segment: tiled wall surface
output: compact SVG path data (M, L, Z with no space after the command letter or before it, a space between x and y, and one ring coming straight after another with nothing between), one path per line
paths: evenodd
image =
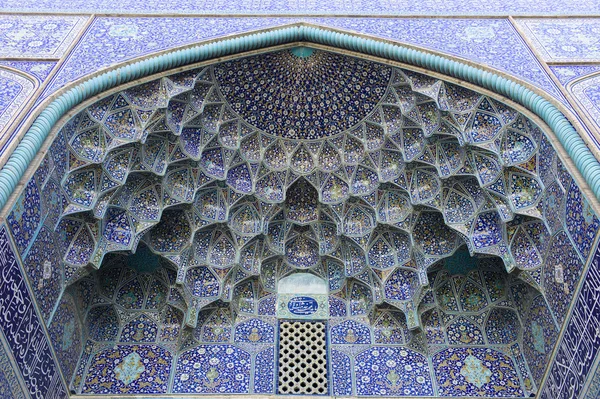
M273 295L262 298L255 287L255 313L238 322L217 307L200 315L196 335L174 342L183 321L183 312L168 304L150 311L145 304L124 311L118 291L131 281L134 274L117 278L112 296L95 292L90 278L64 293L62 289L80 276L81 268L61 262L66 254L88 257L89 242L99 240L99 226L88 222L56 228L68 200L61 186L65 171L79 167L80 160L65 156L65 138L61 135L25 189L0 231L0 309L11 316L1 318L0 397L67 397L61 374L78 393L117 393L130 392L275 393L275 337L270 334L252 335L257 325L262 333L276 328ZM514 241L533 242L546 268L523 273L523 281L508 284L504 299L492 300L484 278L472 280L470 287L482 290L492 305L463 318L433 311L424 313L424 334L412 337L398 315L386 311L376 320L351 319L351 310L339 296L330 298L331 363L333 372L332 395L481 395L522 396L541 389L540 398L595 398L600 391L600 373L595 374L600 343L600 310L595 293L600 289L600 258L594 245L599 223L589 204L558 159L552 163L558 181L547 184L543 202L544 229L512 230ZM302 21L414 44L484 64L522 79L595 122L600 120L599 50L596 45L600 19L555 19L517 18L516 27L507 19L431 18L313 18L293 16L295 7L308 13L327 14L318 4L284 4L244 4L248 13L280 13L278 18L96 17L86 29L88 16L0 14L0 133L15 117L30 112L23 107L42 83L45 97L80 77L125 60L216 37ZM72 3L36 1L36 9L62 11L148 12L147 5L137 2ZM600 13L600 4L589 2L557 4L502 4L507 13L567 14L574 8L582 13ZM435 13L430 2L391 7L380 2L351 7L341 2L328 6L365 15L384 13ZM189 13L228 10L225 4L182 3L172 10ZM450 3L444 15L485 14L485 9ZM8 11L33 9L33 2L7 0L0 8ZM581 273L590 264L571 316L567 312ZM540 386L557 339L558 349L544 386ZM414 379L400 382L395 373L408 366ZM89 316L94 310L108 319L90 327ZM443 281L438 287L452 286L459 298L466 285ZM540 144L540 166L551 149ZM196 381L189 379L200 370L207 378ZM152 12L165 12L164 5L153 5ZM139 324L151 336L138 337ZM545 296L537 296L531 286L542 290ZM167 276L162 280L167 287L174 278ZM96 303L81 304L90 298L98 298ZM170 296L185 296L169 288ZM563 338L560 330L564 321L567 325ZM502 320L500 327L495 327L494 320ZM17 132L5 131L5 138Z

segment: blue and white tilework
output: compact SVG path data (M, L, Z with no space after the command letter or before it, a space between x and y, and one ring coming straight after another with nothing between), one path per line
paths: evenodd
M0 133L3 132L4 128L14 119L33 93L35 87L32 81L17 73L0 67Z
M254 366L254 393L260 394L274 393L275 379L275 352L274 348L269 348L264 350L256 355Z
M550 65L549 67L563 85L566 86L570 82L574 80L600 71L600 65Z
M66 398L67 394L60 374L59 367L55 361L50 347L50 343L45 332L42 321L37 314L36 306L27 286L25 279L19 267L17 255L10 242L9 235L5 226L0 226L0 233L0 306L3 315L0 319L0 327L31 397L40 399L48 397Z
M83 28L88 18L81 16L22 15L21 15L0 15L0 58L15 58L60 59L65 53Z
M561 399L571 397L589 397L584 395L584 386L588 375L592 381L588 393L594 395L597 391L597 383L592 366L597 367L596 361L600 344L600 252L596 248L592 261L584 278L580 293L577 297L570 317L568 321L562 338L559 342L557 352L549 371L549 375L541 393L540 398L546 399L555 398Z
M419 2L392 2L380 0L374 1L363 0L359 1L339 0L323 3L297 0L289 1L268 1L264 0L249 2L238 0L229 2L204 0L200 1L182 0L167 3L159 2L141 2L133 0L94 0L83 2L68 0L57 3L51 0L24 0L7 0L1 5L0 10L19 12L25 11L32 12L126 13L149 14L223 14L227 15L243 14L267 15L280 14L306 14L371 15L458 15L486 16L493 15L581 15L596 14L600 4L596 1L571 0L563 2L533 2L525 0L517 0L509 2L494 0L483 3L476 1L447 1L442 3L434 0L427 0Z
M439 396L457 396L512 397L522 397L523 393L517 372L510 357L498 351L488 348L450 348L433 355L432 362L436 377Z
M567 189L566 206L566 227L581 257L585 261L590 253L591 248L593 244L600 226L600 221L591 207L588 201L573 180L570 185Z
M43 319L47 322L63 289L63 278L62 261L57 247L56 234L48 227L42 226L30 250L24 260L24 266L35 297L38 308L42 314Z
M583 267L598 233L599 221L537 124L502 102L442 80L408 70L310 48L280 50L184 71L117 92L88 106L63 126L50 150L7 218L40 310L47 320L55 353L76 394L274 394L276 389L278 339L276 331L280 282L292 274L303 273L323 283L318 303L328 327L329 393L336 395L381 396L487 396L520 397L537 391ZM222 35L285 24L293 19L119 18L98 17L51 84L54 89L96 69L171 47ZM398 20L308 18L304 20L423 45L429 31L429 47L487 62L541 86L550 81L506 20ZM501 52L518 54L510 63ZM296 91L298 75L306 84Z
M558 331L551 313L543 296L537 296L531 301L524 324L523 340L524 348L524 354L536 385L539 385L543 377L545 369L552 354L552 351L558 335Z
M0 60L0 65L7 66L19 70L37 78L41 82L45 81L57 63L56 61L26 61L16 60L4 61Z
M43 95L48 95L68 83L88 74L108 66L134 58L175 47L202 41L218 37L281 25L293 20L282 18L253 19L249 18L115 18L101 17L95 19L83 37L75 47L50 83Z
M348 396L352 394L353 385L352 382L352 370L350 357L342 352L331 348L331 365L332 379L332 394L336 396Z
M90 362L83 390L87 394L117 394L138 393L143 394L154 393L166 393L171 367L172 355L168 350L156 345L121 345L97 353Z
M356 394L360 396L433 396L433 388L427 359L422 355L407 348L387 347L373 347L356 356L355 364L356 386Z
M508 20L500 19L443 19L439 18L429 19L376 19L358 18L354 19L338 18L308 19L307 21L314 23L410 44L420 46L460 57L475 62L485 64L522 79L540 88L558 99L565 100L542 66Z
M422 46L493 66L528 81L560 99L562 95L508 21L504 20L440 19L430 20L408 19L363 19L331 18L311 19L276 18L262 19L238 18L233 19L221 18L97 18L79 43L43 95L48 95L65 84L105 66L169 48L221 36L303 21L336 28L340 28L393 40Z
M202 345L183 353L178 357L175 378L173 385L173 392L180 393L184 392L197 393L249 393L251 359L248 353L231 345Z
M600 19L596 18L583 18L560 19L552 18L554 19L520 19L516 21L526 33L526 35L531 41L535 48L540 54L544 61L555 62L568 61L566 62L591 61L600 61L600 44L597 39L600 32Z
M2 345L0 348L0 397L6 398L25 399L27 396L26 392L21 385L17 376L17 372L11 362L8 354ZM4 342L0 339L0 343Z
M600 126L600 75L595 74L590 77L575 81L568 89L584 113L595 123L596 127Z
M73 297L66 292L62 297L60 302L54 314L48 329L54 350L57 356L64 376L67 381L71 380L83 348L83 337L84 331L81 324L78 311Z
M7 222L20 254L24 254L36 235L42 219L42 207L39 189L35 179L31 179L26 186L24 191L18 199L7 219Z

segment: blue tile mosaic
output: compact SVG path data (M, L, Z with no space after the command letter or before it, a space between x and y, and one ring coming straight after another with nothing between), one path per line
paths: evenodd
M348 396L352 394L352 370L350 358L342 352L332 349L331 352L331 359L332 381L333 386L332 391L333 395L338 396Z
M134 393L147 394L166 393L172 359L172 355L168 350L156 345L119 345L114 348L108 349L98 353L91 359L84 386L83 393L90 394L119 394Z
M37 306L41 313L44 320L47 322L63 289L63 274L61 257L58 252L58 245L55 241L55 233L50 229L43 225L23 262L25 270L33 291Z
M56 354L64 376L67 381L71 380L83 348L83 343L84 331L78 316L79 314L73 297L69 294L65 293L59 303L48 329L53 348Z
M566 205L566 224L567 230L580 254L583 260L586 260L595 239L600 226L600 222L591 207L589 203L573 180L567 190Z
M433 396L433 391L428 362L424 356L409 349L393 347L373 347L358 355L355 360L356 393L360 396Z
M30 75L34 76L42 82L46 80L49 75L57 62L53 61L18 61L14 60L6 61L0 61L0 65L2 65L17 69Z
M137 57L182 45L202 41L221 36L275 26L287 23L288 19L271 18L267 19L235 18L113 18L101 17L95 19L79 43L70 54L43 94L45 96L62 87L69 82L107 66Z
M58 4L50 0L32 1L7 0L0 9L7 11L20 12L25 11L50 12L109 13L167 14L243 14L270 15L279 13L288 14L312 14L365 15L441 15L502 15L583 15L596 14L600 6L596 1L569 0L562 3L534 2L519 0L508 3L496 0L486 3L471 1L465 2L453 1L442 3L431 0L416 3L388 2L384 0L352 2L345 0L336 0L326 4L296 0L292 1L220 2L180 0L167 3L154 2L148 3L140 3L133 0L112 0L104 1L96 0L83 3L73 0L64 1Z
M31 397L40 399L48 397L67 398L67 393L60 375L59 368L53 357L50 347L50 343L43 328L43 322L38 317L34 301L28 289L23 275L19 268L16 254L9 240L9 235L5 226L0 226L0 273L3 277L0 281L0 306L3 315L0 319L0 327Z
M18 199L7 219L8 225L15 240L18 249L21 255L25 254L26 250L34 238L40 225L42 218L42 209L39 189L34 179L31 179L26 186L26 188Z
M304 18L300 19L284 18L255 19L247 18L224 19L220 18L205 19L200 18L98 18L93 23L80 44L76 47L45 92L45 96L69 82L108 65L171 47L229 34L303 21L334 27L423 46L483 63L503 70L532 83L562 100L562 96L508 21L502 20L442 19L430 20L408 19L357 19L339 18L318 19Z
M543 296L538 296L533 299L527 312L527 316L524 322L523 342L524 346L524 354L536 385L540 384L542 378L558 336L558 331L546 302Z
M591 77L576 81L569 89L570 93L582 110L591 120L597 127L599 125L598 118L600 115L600 75L592 75Z
M22 15L21 15L0 15L0 58L19 58L60 59L76 38L78 34L83 28L88 18L81 16Z
M578 78L600 71L600 65L550 65L549 67L559 80L565 86L570 82Z
M517 22L525 31L527 36L545 61L556 62L565 61L569 62L586 61L600 61L600 46L597 41L597 33L600 28L600 19L596 18L581 18L559 19L555 18L550 20L538 19L527 19L517 20Z
M592 398L598 392L597 377L597 371L592 371L592 366L597 368L596 361L600 344L600 300L598 287L600 287L600 251L596 248L591 263L583 280L581 290L575 301L572 313L566 324L566 329L562 338L558 343L558 351L549 371L549 377L539 397L544 399L557 398L577 397ZM584 390L584 383L590 375L590 383L587 394Z
M382 396L521 396L536 392L558 333L554 320L561 322L598 229L599 222L562 166L557 167L556 155L538 126L503 103L456 85L407 70L314 49L299 51L284 50L181 72L107 97L83 110L61 129L53 146L9 216L8 223L21 253L30 264L29 278L41 311L50 314L60 288L70 285L49 326L53 345L67 379L74 375L73 388L80 394L224 394L275 393L277 339L275 316L288 299L277 289L290 274L304 273L321 282L319 294L298 292L298 296L320 295L317 304L328 322L330 393L337 395ZM75 77L85 54L98 63L94 41L112 49L102 65L223 33L219 29L247 30L256 27L250 18L205 19L98 18L69 59ZM483 46L502 39L518 48L506 21L490 20L493 36L478 21L433 19L431 31L441 41L441 31L464 33L480 46L474 53L486 54ZM387 21L336 19L334 23L384 36ZM399 26L424 41L421 21L397 20ZM332 75L343 69L349 90L318 92L340 81ZM150 42L170 29L171 19L178 37ZM306 83L299 94L291 88L299 77ZM52 274L61 270L60 258L65 262L63 283ZM289 20L264 20L260 28ZM79 330L88 331L88 342L77 335ZM295 95L311 100L285 102Z
M0 350L0 397L6 398L23 399L28 398L26 391L22 388L17 376L18 372L14 369L12 364L11 364L9 356L2 347Z
M22 75L0 67L0 132L2 132L17 115L34 92L34 86L33 82Z
M439 396L448 396L521 397L524 395L518 375L511 357L490 348L450 348L434 354L432 361L436 376Z
M179 355L173 385L173 392L180 393L184 392L207 393L249 393L251 359L248 353L231 345L202 345L196 348L189 350Z
M512 26L509 21L500 19L443 19L439 18L427 19L375 19L361 18L357 19L330 18L326 19L311 19L306 21L355 32L416 45L454 55L496 68L529 82L564 102L564 98L538 61Z
M254 387L253 389L254 393L268 394L274 393L275 363L275 352L274 348L269 348L257 354L255 359L254 372Z

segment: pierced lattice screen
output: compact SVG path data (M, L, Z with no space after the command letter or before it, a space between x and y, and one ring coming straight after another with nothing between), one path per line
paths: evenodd
M281 322L280 326L279 351L279 386L278 393L283 394L304 394L323 395L328 393L327 383L326 334L325 324L321 322Z

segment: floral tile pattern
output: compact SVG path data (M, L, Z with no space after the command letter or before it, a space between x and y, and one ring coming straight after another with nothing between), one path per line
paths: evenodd
M173 392L216 393L248 393L250 378L250 355L240 349L230 345L204 345L188 351L179 356L177 364L176 378L173 384Z
M525 322L525 327L523 339L524 347L524 354L536 384L539 384L541 380L555 342L558 335L558 331L548 308L546 302L542 296L538 296L532 300Z
M421 46L468 59L500 69L535 85L564 102L565 100L544 70L539 62L523 42L519 35L507 20L497 19L490 20L476 19L372 19L365 18L360 19L329 18L309 20L318 24L329 26Z
M596 75L593 75L588 78L576 81L569 89L577 103L578 103L583 111L589 116L593 123L595 123L598 127L598 117L600 114L600 76Z
M46 79L53 69L57 62L53 61L20 61L13 60L9 61L0 61L0 65L2 65L17 69L24 72L37 78L42 82L46 80Z
M565 86L570 82L578 78L600 71L600 65L553 65L548 66L560 81Z
M33 82L21 75L9 70L0 67L0 132L17 116L19 112L33 93L34 89Z
M83 390L84 393L106 394L147 393L166 393L172 358L172 353L156 345L120 345L113 349L108 349L98 353L91 359Z
M0 352L0 397L19 399L23 399L27 397L25 392L18 381L16 372L11 364L7 353L2 349Z
M87 17L77 16L36 16L14 15L1 15L0 20L0 58L31 58L60 59L75 39L85 24Z
M389 347L374 347L358 355L355 360L356 388L358 396L411 396L415 395L426 396L433 396L433 389L428 364L424 356L408 349Z
M443 4L431 0L415 3L392 3L380 0L370 1L350 2L346 0L338 0L325 4L295 0L282 2L278 1L234 2L220 2L179 0L171 3L142 3L131 0L112 0L104 1L94 0L83 3L72 0L65 1L58 4L50 0L32 1L7 0L0 9L17 12L25 11L106 13L171 14L243 14L270 15L278 13L293 14L389 15L438 15L442 13L449 15L577 15L595 14L600 5L595 1L570 0L563 3L530 2L523 0L514 1L509 3L495 0L488 3L451 1Z
M78 315L78 311L73 297L66 293L61 299L57 309L54 314L49 327L49 332L53 347L57 355L63 374L68 382L71 380L82 351L83 339L83 330Z
M443 396L467 396L520 397L524 395L512 360L502 353L489 348L450 348L436 354L433 358L433 365L436 375L439 394Z
M232 34L285 24L292 20L284 18L255 19L247 18L105 18L95 19L83 38L73 50L57 74L52 80L43 96L48 95L71 81L109 65L147 54L174 47L205 40L216 37L223 36L225 32Z
M527 31L527 35L532 41L536 49L542 56L545 61L551 61L555 62L566 61L572 62L581 61L600 61L600 47L597 41L597 34L600 29L600 19L589 19L574 18L570 19L559 19L545 20L527 19L517 20L520 26Z
M57 246L55 235L49 228L43 225L36 237L34 242L24 261L26 272L35 296L38 308L41 312L44 320L48 321L52 311L61 294L63 286L63 272L61 262L61 258L57 250Z

